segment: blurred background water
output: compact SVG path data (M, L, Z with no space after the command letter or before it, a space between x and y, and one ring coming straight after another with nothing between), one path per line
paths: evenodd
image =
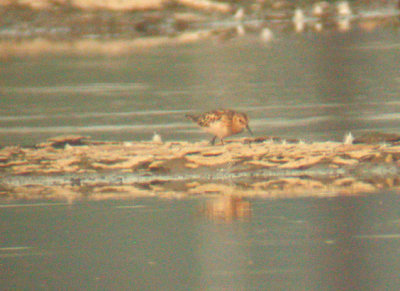
M344 32L332 30L320 33L308 32L300 34L280 33L273 41L266 43L253 35L247 35L226 41L212 40L183 45L157 47L121 56L103 56L51 54L27 57L16 56L0 59L0 145L20 144L33 145L49 137L66 134L80 134L90 136L95 139L115 141L150 140L154 132L160 133L164 140L186 140L193 141L209 138L183 117L187 112L212 110L218 108L231 108L248 113L255 136L279 136L283 138L297 138L310 141L321 140L342 140L344 135L350 131L357 136L365 131L374 130L398 133L400 128L399 118L400 100L398 96L400 80L398 51L400 39L400 34L397 28L385 28L366 31L357 28Z

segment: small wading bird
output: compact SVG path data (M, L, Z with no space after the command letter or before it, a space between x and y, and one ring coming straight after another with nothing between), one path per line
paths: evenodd
M231 110L224 109L220 109L200 114L187 114L186 117L190 119L196 123L206 132L210 133L214 135L213 139L211 140L211 144L214 145L217 137L220 139L222 144L224 144L223 139L226 137L242 132L245 127L249 131L252 136L253 134L249 126L249 119L245 113L238 112Z

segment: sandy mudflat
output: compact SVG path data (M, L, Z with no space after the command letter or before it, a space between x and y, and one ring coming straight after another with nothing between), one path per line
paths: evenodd
M5 147L0 150L0 172L2 179L0 186L0 195L6 198L51 198L78 199L84 197L92 199L123 198L146 196L180 197L190 195L226 194L240 196L284 197L349 195L378 192L382 190L397 190L399 186L399 170L400 146L395 144L365 144L347 145L336 142L308 143L288 143L264 138L231 140L225 145L210 146L206 141L193 143L185 142L167 142L163 143L143 142L98 142L78 136L56 138L33 147L23 147L17 146Z

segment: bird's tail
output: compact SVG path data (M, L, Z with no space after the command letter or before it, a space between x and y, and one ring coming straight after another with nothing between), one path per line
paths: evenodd
M199 116L198 115L186 114L185 117L195 122L197 122Z

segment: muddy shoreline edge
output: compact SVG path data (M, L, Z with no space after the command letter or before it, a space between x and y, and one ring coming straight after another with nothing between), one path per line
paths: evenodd
M310 196L327 197L331 196L367 194L387 190L398 191L400 186L400 146L397 142L373 144L347 144L336 142L307 143L296 141L275 140L268 137L233 139L223 146L210 146L207 141L199 142L99 142L80 136L67 136L52 139L32 147L10 146L0 149L0 197L8 199L92 199L123 198L156 196L167 197L184 197L196 195L231 195L243 197L257 197L280 198Z

